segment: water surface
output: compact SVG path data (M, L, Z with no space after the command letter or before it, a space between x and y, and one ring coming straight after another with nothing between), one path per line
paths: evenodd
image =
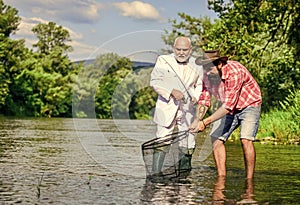
M226 144L228 159L228 177L217 179L213 159L210 153L210 148L205 145L205 134L199 135L197 139L198 146L193 159L193 169L187 180L181 181L171 181L159 183L153 183L145 179L145 170L140 148L141 143L153 138L155 126L149 121L119 120L121 121L86 119L66 119L56 118L52 119L30 118L19 119L1 117L0 122L0 204L102 204L226 204L299 204L300 198L300 151L299 146L279 146L255 144L257 155L257 163L254 181L245 181L242 150L239 144L229 142Z

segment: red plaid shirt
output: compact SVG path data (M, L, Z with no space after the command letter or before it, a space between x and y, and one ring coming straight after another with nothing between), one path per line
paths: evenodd
M210 106L210 98L212 94L219 100L223 103L223 107L231 111L244 109L249 106L260 106L262 102L262 99L259 85L257 83L250 73L243 65L238 62L234 61L228 61L226 65L222 69L222 75L221 79L217 80L209 80L206 74L204 74L203 85L203 90L201 95L199 98L198 104L202 104L206 106Z

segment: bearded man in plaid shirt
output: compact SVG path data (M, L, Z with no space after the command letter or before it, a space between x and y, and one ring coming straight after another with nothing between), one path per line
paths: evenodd
M234 130L240 126L240 139L242 146L244 155L246 175L247 180L253 178L256 159L255 149L253 144L258 128L259 123L262 99L259 85L257 83L248 70L241 64L239 62L228 60L228 57L220 57L219 50L208 50L210 51L205 51L203 56L196 59L196 64L202 65L204 69L203 90L198 102L198 108L196 118L190 127L192 131L202 131L213 122L213 126L210 135L212 139L214 157L218 173L218 176L226 176L226 152L224 144ZM203 118L210 105L211 95L213 95L223 104L211 115L203 120Z

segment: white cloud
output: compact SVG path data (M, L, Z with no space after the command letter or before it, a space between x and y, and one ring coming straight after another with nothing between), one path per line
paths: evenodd
M97 22L100 18L100 11L103 7L103 5L99 3L95 2L90 2L74 1L71 6L66 9L58 10L56 11L56 15L60 17L60 19L75 23L93 23Z
M73 41L69 44L75 49L73 51L68 54L68 55L72 61L75 61L89 59L89 57L93 51L94 51L98 48L97 47L85 44L86 43L81 43L77 41Z
M118 9L121 10L123 16L136 18L137 19L156 20L162 21L163 19L155 7L154 8L151 4L142 2L143 1L134 1L130 3L126 2L121 2L112 4Z
M36 43L37 39L31 30L33 27L40 23L48 24L47 23L49 22L45 20L40 18L31 18L21 17L21 21L18 30L14 36L11 37L14 39L21 39L19 38L25 39L25 43L26 47L31 48L32 48L32 45ZM82 43L78 42L83 39L83 35L80 33L78 33L69 28L65 27L62 27L65 29L69 31L70 37L72 41L67 43L67 44L72 46L74 50L70 55L73 59L78 59L80 55L88 56L90 54L91 50L95 50L96 48L92 46Z
M18 6L18 8L22 8L28 12L30 11L30 15L34 15L34 16L46 18L46 16L53 21L62 20L75 23L93 23L97 22L100 18L100 12L104 7L104 5L94 0L87 0L83 1L73 0L32 0L28 1L12 0L5 0L5 3L12 6Z
M72 42L67 42L75 50L69 54L71 59L89 58L92 55L99 50L102 52L120 51L122 46L121 44L115 45L111 42L112 46L108 48L95 48L96 43L102 45L103 41L109 41L109 39L124 33L128 32L128 28L120 31L116 27L111 28L107 22L111 22L122 21L123 16L130 17L135 19L161 22L163 19L157 9L151 4L140 1L127 2L124 0L118 3L114 3L114 1L92 0L22 0L2 0L7 4L19 10L19 15L21 18L17 33L11 37L17 39L25 39L26 47L32 48L32 44L36 43L37 39L31 30L35 26L40 23L56 22L57 24L62 26L69 31ZM135 29L142 30L140 23L136 26L131 26L131 29ZM116 16L115 12L121 12L122 16ZM130 26L137 22L130 22ZM127 47L123 49L128 51Z
M31 38L33 36L33 32L31 30L34 26L40 23L48 23L48 22L42 19L38 18L29 18L21 17L21 19L20 23L18 27L18 32L17 30L16 35L22 36L26 38L27 37Z
M46 24L50 21L47 21L41 18L32 17L32 18L21 17L20 26L19 24L18 30L16 33L16 35L25 37L30 38L32 38L34 35L32 31L31 31L33 27L41 23ZM75 39L82 39L82 34L76 32L69 28L65 27L62 27L65 29L69 31L70 36L72 40Z

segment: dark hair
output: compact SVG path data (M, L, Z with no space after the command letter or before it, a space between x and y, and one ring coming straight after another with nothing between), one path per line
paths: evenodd
M217 66L219 63L220 62L223 64L221 65L226 65L227 63L228 62L221 59L218 59L212 62L214 66Z
M218 59L214 61L211 63L215 66L218 66L220 60Z

